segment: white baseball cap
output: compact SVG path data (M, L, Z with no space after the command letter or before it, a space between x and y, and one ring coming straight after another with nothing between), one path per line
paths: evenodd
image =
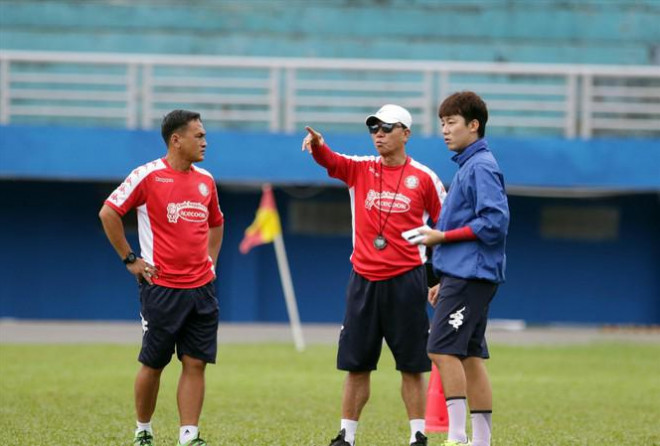
M406 128L410 129L412 124L412 116L406 109L398 105L390 104L386 104L379 109L376 114L368 116L365 121L367 125L371 125L374 120L380 120L381 122L393 124L396 123L402 123Z

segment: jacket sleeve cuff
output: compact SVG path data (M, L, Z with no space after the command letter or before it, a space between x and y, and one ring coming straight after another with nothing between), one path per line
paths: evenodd
M477 237L473 231L468 225L463 227L447 231L444 232L445 238L444 242L447 243L466 241L470 241L477 240Z

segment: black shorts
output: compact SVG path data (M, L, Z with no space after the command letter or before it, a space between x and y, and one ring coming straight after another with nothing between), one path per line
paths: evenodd
M454 355L462 358L473 357L489 358L489 354L485 336L489 306L498 288L498 284L482 280L469 280L443 275L440 280L440 289L437 303L431 325L427 348L429 353Z
M396 369L403 372L418 373L429 371L431 367L425 348L428 336L429 322L426 311L427 299L427 281L425 267L421 266L389 280L371 282L352 270L347 289L346 313L340 335L337 359L337 369L349 371L367 371L376 370L384 338L392 352L396 362Z
M201 360L207 363L215 363L217 351L217 335L219 315L219 308L214 283L210 282L200 287L191 289L177 289L144 283L140 285L141 314L143 331L142 346L138 360L145 365L157 369L165 367L170 361L175 350L179 359L184 355Z

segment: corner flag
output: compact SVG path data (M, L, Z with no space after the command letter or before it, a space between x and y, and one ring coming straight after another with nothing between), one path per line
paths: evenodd
M239 246L240 253L247 254L253 247L263 244L274 242L275 252L287 309L291 327L294 343L298 351L304 351L305 345L297 305L282 234L280 221L276 206L271 184L263 184L262 189L262 198L253 223L246 229L244 237Z
M273 242L277 236L281 234L282 231L279 217L275 203L274 195L270 184L263 184L262 189L263 193L259 207L257 211L255 220L245 231L245 235L238 248L242 254L246 254L254 247L263 244Z

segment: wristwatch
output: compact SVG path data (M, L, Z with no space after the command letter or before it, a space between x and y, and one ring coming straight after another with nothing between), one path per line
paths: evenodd
M130 251L127 255L123 260L123 263L127 265L129 264L133 264L137 259L137 257L134 252Z

